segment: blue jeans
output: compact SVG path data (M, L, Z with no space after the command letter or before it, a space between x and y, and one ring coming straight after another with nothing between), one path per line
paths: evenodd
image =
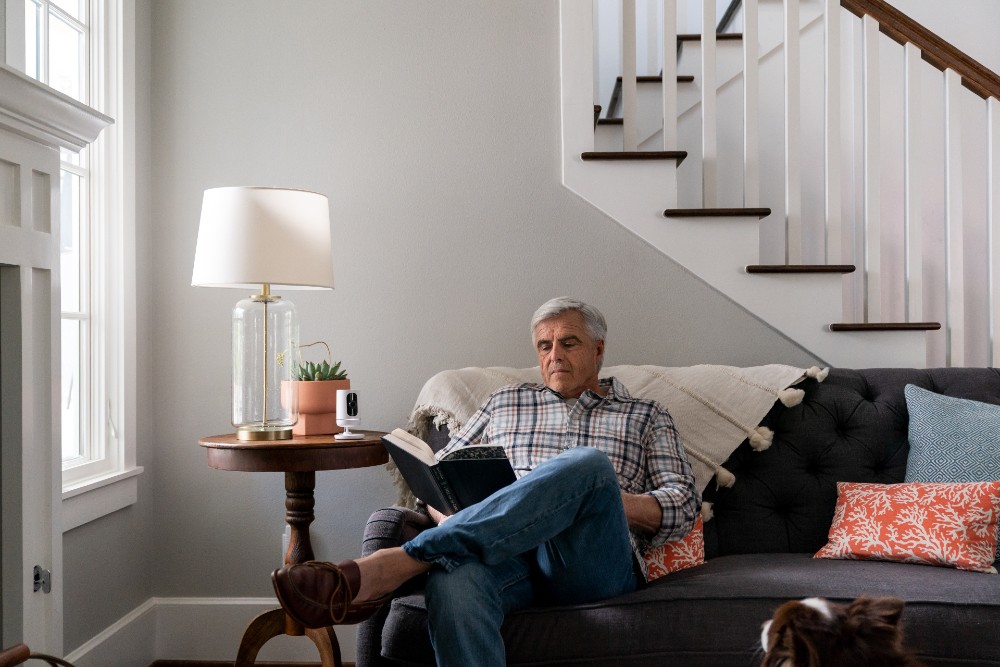
M602 451L579 446L538 465L533 471L485 500L458 512L440 526L427 530L402 546L409 556L438 565L430 571L426 592L431 639L439 667L505 666L505 654L500 629L505 614L535 604L574 604L609 598L635 590L638 583L620 489L611 463Z

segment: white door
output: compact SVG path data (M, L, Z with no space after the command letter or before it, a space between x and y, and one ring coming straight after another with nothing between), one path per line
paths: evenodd
M59 160L58 149L9 133L0 133L0 354L2 466L2 552L0 560L3 576L3 645L24 641L37 650L61 650L60 588L51 589L52 576L61 574L61 537L57 515L61 494L59 415L56 405L59 384L58 229L52 218L58 192ZM35 591L35 565L38 569L39 591Z
M60 394L60 347L59 148L78 150L95 138L109 119L7 67L0 65L0 498L2 546L0 552L2 647L23 641L36 651L62 655L62 564Z

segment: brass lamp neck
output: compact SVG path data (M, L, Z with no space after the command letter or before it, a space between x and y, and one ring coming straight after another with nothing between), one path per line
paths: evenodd
M258 302L272 302L280 300L282 298L276 295L272 295L270 291L270 284L265 283L262 284L260 293L255 295L251 296L251 300Z

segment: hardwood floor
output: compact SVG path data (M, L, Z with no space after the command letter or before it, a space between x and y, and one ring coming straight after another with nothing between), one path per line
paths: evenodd
M150 667L233 667L232 661L200 661L178 660L158 660L151 663ZM320 662L257 662L254 667L321 667ZM355 663L351 662L344 662L342 667L355 667Z

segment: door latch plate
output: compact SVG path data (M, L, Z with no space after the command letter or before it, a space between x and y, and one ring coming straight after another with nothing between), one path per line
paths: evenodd
M35 565L33 571L33 591L37 593L40 589L45 595L51 592L51 572L38 565Z

